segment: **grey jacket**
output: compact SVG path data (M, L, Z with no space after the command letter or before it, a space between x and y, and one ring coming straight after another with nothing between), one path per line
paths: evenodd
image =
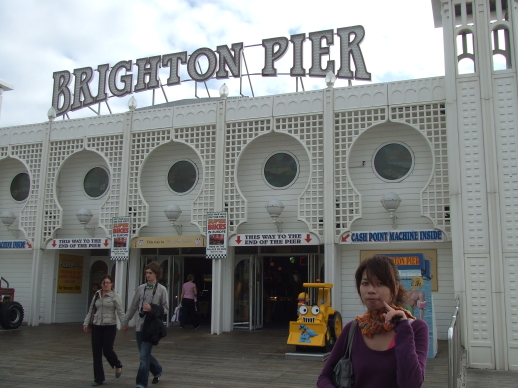
M164 308L164 314L167 314L168 310L168 303L167 290L162 284L157 284L157 288L154 297L153 294L153 288L146 288L146 284L141 284L136 291L133 300L126 313L125 319L122 324L122 326L128 326L128 323L132 318L136 312L139 312L144 304L156 304ZM139 315L136 321L136 331L141 331L144 320L144 318Z
M109 325L116 325L117 321L116 316L118 316L121 323L121 325L125 318L124 310L122 306L121 298L119 294L113 291L108 292L104 297L101 297L101 290L98 290L94 296L87 315L84 321L84 325L87 326L90 322L90 318L93 311L94 303L97 310L94 315L93 322L94 325L108 326ZM97 301L96 299L96 295L98 295Z

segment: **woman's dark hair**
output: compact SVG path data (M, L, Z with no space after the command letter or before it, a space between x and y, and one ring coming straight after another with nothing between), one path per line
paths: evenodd
M360 287L362 280L363 273L365 272L368 280L372 283L372 278L376 277L380 282L391 290L392 298L391 302L397 306L403 306L406 299L406 292L404 288L401 284L401 280L398 269L394 261L386 255L375 255L362 261L356 271L355 278L357 291L361 298Z
M114 286L114 281L112 277L113 276L111 276L107 274L106 274L102 276L100 280L100 284L102 284L102 282L106 279L107 279L112 283L112 287L111 287L113 290Z
M161 280L162 275L163 271L157 261L153 261L146 265L145 270L150 270L156 275L157 279L157 281Z
M187 275L187 280L189 281L194 280L195 276L194 278L194 274L191 273Z

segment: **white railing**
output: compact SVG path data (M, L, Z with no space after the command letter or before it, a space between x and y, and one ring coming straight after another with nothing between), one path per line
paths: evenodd
M460 299L458 295L456 297L456 304L449 328L448 329L448 388L456 388L463 385L464 380L463 375L464 377L463 355L464 351L461 342L461 332Z

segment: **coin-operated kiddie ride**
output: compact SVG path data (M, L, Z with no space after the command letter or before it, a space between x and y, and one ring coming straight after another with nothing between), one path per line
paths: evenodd
M330 351L342 331L342 318L340 313L331 306L331 292L332 284L324 283L304 283L303 286L307 288L307 292L300 294L304 297L299 298L298 315L297 321L290 321L288 342L286 344L295 345L297 352L306 352L311 353L321 351Z

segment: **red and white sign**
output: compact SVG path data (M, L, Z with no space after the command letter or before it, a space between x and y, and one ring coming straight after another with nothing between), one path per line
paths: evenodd
M231 237L229 241L229 246L265 246L269 245L273 246L288 245L319 245L320 243L318 237L312 233L265 233L263 234L239 234Z
M227 226L228 224L227 219L228 217L227 212L209 212L207 215L207 220L206 259L225 259L227 256Z
M111 255L110 260L129 260L130 240L130 225L131 217L112 217L112 240Z
M109 249L111 246L110 240L107 238L70 238L68 239L53 239L48 242L45 249Z

